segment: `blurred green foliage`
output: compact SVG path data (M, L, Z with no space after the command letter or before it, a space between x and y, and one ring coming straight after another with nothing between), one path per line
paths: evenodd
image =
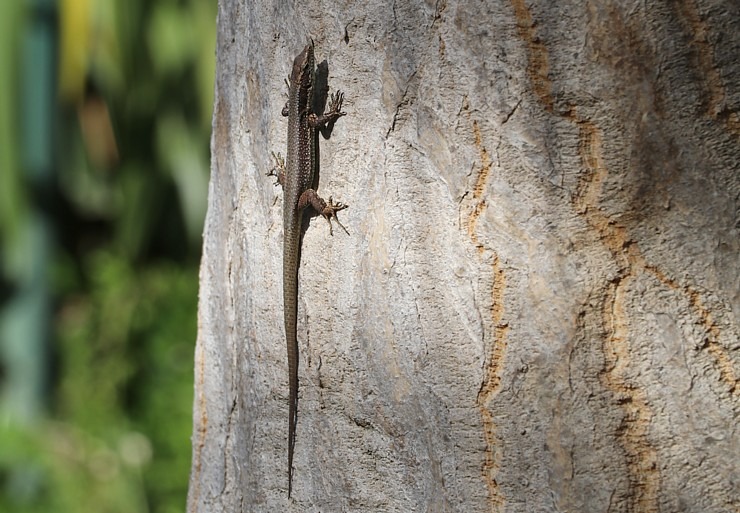
M22 18L22 12L17 2L0 2L0 198L0 241L4 246L16 239L19 218L25 215L24 195L20 191L21 187L18 169L18 154L14 132L17 128L17 112L15 103L17 98L18 86L14 79L14 71L18 69L19 44L20 39L19 22ZM8 265L5 257L2 263L4 267Z
M210 0L59 0L55 6L58 21L56 101L53 116L53 166L50 183L39 184L23 166L23 113L16 98L25 94L18 69L39 64L23 62L23 32L36 14L33 0L0 2L0 234L3 293L0 311L23 278L14 261L22 261L27 247L19 243L32 216L41 216L49 227L51 254L43 279L53 298L45 414L31 422L17 417L0 402L0 512L179 512L185 509L190 458L193 358L195 336L200 238L206 203L215 47L216 3Z

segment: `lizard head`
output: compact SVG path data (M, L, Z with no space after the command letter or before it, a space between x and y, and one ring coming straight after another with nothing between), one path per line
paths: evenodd
M291 78L291 82L296 83L300 83L302 78L310 75L313 71L315 67L314 46L312 41L310 41L299 55L298 54L294 60Z

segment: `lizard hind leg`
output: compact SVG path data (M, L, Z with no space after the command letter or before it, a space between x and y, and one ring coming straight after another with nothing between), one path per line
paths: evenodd
M337 212L350 206L340 202L334 203L331 196L327 202L320 197L314 189L308 189L302 193L299 199L298 208L301 209L310 205L320 214L326 219L329 224L330 230L330 235L333 235L332 219L349 235L348 231L338 219Z

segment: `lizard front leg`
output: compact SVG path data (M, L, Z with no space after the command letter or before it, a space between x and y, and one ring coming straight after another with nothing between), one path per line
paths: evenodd
M278 153L272 152L272 155L275 161L275 166L271 170L266 173L266 176L276 176L276 181L274 185L284 186L285 182L285 162L282 156Z
M318 128L326 140L330 135L336 120L347 114L341 110L343 101L344 95L341 91L337 91L336 93L331 95L331 97L328 111L322 114L318 115L314 113L309 114L308 119L309 125L313 128Z

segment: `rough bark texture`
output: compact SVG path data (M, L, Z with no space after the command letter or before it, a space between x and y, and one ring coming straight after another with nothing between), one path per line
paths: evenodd
M189 512L251 511L668 512L738 512L740 452L737 425L740 391L738 199L740 195L740 8L736 1L687 0L642 2L541 0L302 2L221 0L209 208L204 238L195 380L193 463L188 504ZM282 194L264 174L272 166L270 150L285 152L284 81L292 61L311 36L315 41L318 60L328 59L330 88L346 91L345 111L330 141L322 143L320 193L351 204L342 219L352 234L329 237L325 221L315 217L304 235L299 297L300 393L293 499L287 500L287 367L281 308Z

